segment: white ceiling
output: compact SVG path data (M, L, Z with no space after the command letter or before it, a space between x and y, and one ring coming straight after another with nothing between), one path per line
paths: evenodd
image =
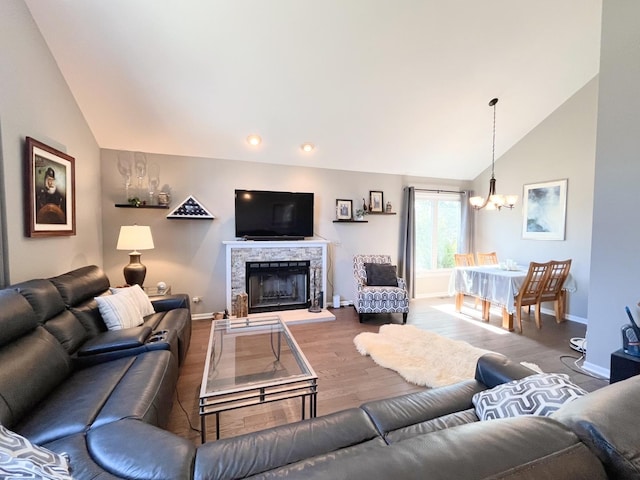
M601 0L52 0L25 0L101 148L364 171L471 180L491 164L492 113L488 100L498 96L497 115L496 157L505 152L599 72ZM251 133L261 134L263 144L251 149L244 140ZM299 145L308 140L318 146L311 154L302 152Z

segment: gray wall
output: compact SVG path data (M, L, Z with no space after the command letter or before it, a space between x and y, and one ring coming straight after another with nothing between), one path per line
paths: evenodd
M628 305L636 318L640 317L636 306L640 298L640 283L637 278L640 267L639 243L637 238L640 173L640 96L638 88L640 84L640 65L638 61L640 45L640 1L604 1L603 18L598 119L591 267L591 290L588 304L589 316L587 363L605 369L609 367L610 354L621 347L620 327L629 322L623 308Z
M124 187L117 169L118 150L102 150L104 266L113 283L123 283L122 268L128 261L128 252L115 250L119 227L136 223L151 226L156 249L143 252L142 261L148 268L146 285L153 285L161 280L172 285L172 291L188 292L191 297L200 296L203 303L192 305L195 313L207 313L225 309L225 250L222 241L234 239L234 189L251 189L315 192L315 236L331 242L329 256L328 299L336 292L344 300L353 300L355 293L352 270L352 256L357 253L379 253L391 255L394 262L398 260L400 232L402 188L407 183L457 189L457 183L421 178L405 178L399 175L371 174L316 168L294 167L214 159L146 154L148 164L157 163L160 167L161 183L171 188L173 208L191 194L217 218L213 220L172 220L165 217L171 210L114 208L114 204L124 201ZM334 224L336 199L352 199L355 209L361 205L363 196L368 199L369 190L383 190L385 204L389 200L397 216L367 216L368 224Z
M476 251L497 251L500 259L511 258L526 266L531 261L541 261L572 259L571 273L577 284L577 292L569 294L568 311L569 318L586 324L588 313L587 308L590 286L590 268L595 151L598 81L594 79L561 106L497 161L495 167L498 193L511 193L520 195L514 210L476 212ZM523 185L568 178L566 228L565 241L546 241L522 239ZM490 174L489 169L474 181L474 191L486 196ZM497 115L496 141L499 141L500 123L510 121ZM553 308L550 304L543 307Z
M62 273L73 268L91 263L102 264L101 209L101 196L99 172L99 149L65 81L22 0L1 0L0 8L0 112L2 127L1 143L3 170L0 179L4 184L6 196L7 235L10 282L16 282L35 277L43 277ZM76 169L77 235L69 237L29 238L24 236L23 174L24 140L28 135L74 157Z

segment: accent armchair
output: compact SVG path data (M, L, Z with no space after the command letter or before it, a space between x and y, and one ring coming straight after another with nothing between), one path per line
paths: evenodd
M357 298L354 306L359 315L359 319L362 324L364 314L397 313L402 313L403 324L406 323L409 307L409 297L404 279L397 277L395 267L391 265L391 257L387 255L355 255L353 261L357 294Z

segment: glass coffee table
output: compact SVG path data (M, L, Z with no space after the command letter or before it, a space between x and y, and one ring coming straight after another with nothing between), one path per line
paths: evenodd
M206 417L212 414L216 414L216 439L220 439L220 412L265 403L299 397L301 398L301 416L304 420L306 413L306 399L309 398L309 417L315 417L317 413L317 376L299 347L285 323L277 316L264 316L260 317L214 320L211 329L199 400L199 413L201 417L201 437L203 444L206 440Z

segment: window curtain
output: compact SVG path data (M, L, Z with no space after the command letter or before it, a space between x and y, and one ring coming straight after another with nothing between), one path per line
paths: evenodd
M0 175L0 288L3 288L7 286L9 281L8 268L7 242L6 223L5 201L4 180L6 177L4 170L2 143L2 137L1 122L0 124L0 171L3 175Z
M460 237L458 243L458 253L470 253L474 252L474 211L469 201L472 192L468 190L461 191L461 220Z
M401 249L399 267L400 277L404 278L410 299L415 298L415 269L414 265L415 259L415 187L405 187L403 193L403 218L401 222Z

